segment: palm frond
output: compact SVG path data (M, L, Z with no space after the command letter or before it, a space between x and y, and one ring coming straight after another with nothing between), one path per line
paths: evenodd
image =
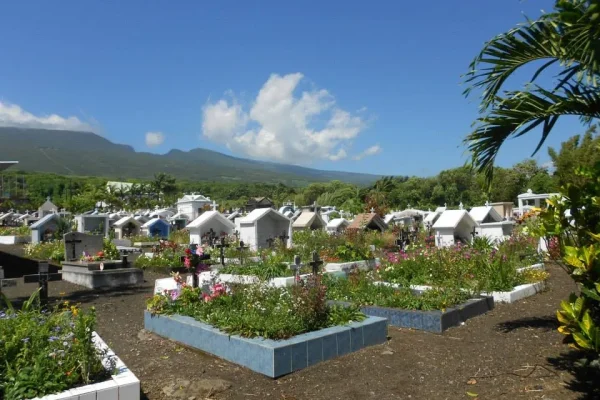
M529 91L508 92L506 98L496 97L494 101L496 105L487 114L476 121L476 128L465 140L472 155L474 167L480 172L484 172L489 182L491 182L494 161L503 143L510 137L519 137L542 125L542 135L534 154L540 149L559 117L565 115L579 116L585 123L600 118L600 92L595 88L583 85L578 82L567 83L560 91L549 91L538 86Z

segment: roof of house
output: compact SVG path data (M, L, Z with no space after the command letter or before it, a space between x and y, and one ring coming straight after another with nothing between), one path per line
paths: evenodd
M275 210L270 208L263 208L259 209L254 210L246 216L240 219L240 224L250 224L254 223L268 214L272 214L274 217L282 219L291 222L289 218Z
M117 227L126 226L124 225L130 222L133 223L138 226L141 226L141 223L132 216L127 216L123 217L114 223L114 227Z
M160 218L152 218L142 225L142 228L148 228L160 221L161 222L164 224L169 225L166 221Z
M439 218L433 226L433 228L456 228L460 223L464 219L468 220L474 227L477 223L469 213L465 210L446 210L441 214Z
M316 220L319 221L319 225L324 228L326 225L319 213L313 212L303 212L293 223L293 228L306 228L311 227Z
M59 219L61 217L57 214L52 213L54 214L49 214L39 220L30 226L30 229L36 229L44 225L48 222L55 219Z
M384 221L378 214L374 213L365 213L361 214L358 214L350 224L347 229L363 229L373 223L381 230L385 230L388 226Z
M211 220L216 218L225 225L235 229L235 224L217 211L206 211L185 227L188 228L197 228L203 225Z
M502 216L491 206L477 206L479 207L474 207L468 212L473 218L476 222L480 223L485 220L488 215L490 215L494 222L499 222L503 220Z
M327 228L338 228L341 226L346 225L346 226L350 224L351 223L347 220L343 218L337 218L333 219L327 223Z
M431 224L438 216L446 210L446 208L444 207L439 207L434 211L429 213L425 218L423 222L427 224L427 223Z

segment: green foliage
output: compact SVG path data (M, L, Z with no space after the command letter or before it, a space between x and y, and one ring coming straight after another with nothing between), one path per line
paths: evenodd
M171 232L169 236L169 241L182 245L188 245L190 242L190 238L189 231L185 229L180 229L182 230L176 230Z
M162 314L176 314L189 316L216 327L225 332L246 337L261 337L271 339L285 339L300 334L364 319L364 315L355 308L330 307L326 304L325 287L317 283L310 285L299 285L287 288L277 288L261 285L234 286L228 289L221 285L214 285L209 294L200 292L200 289L185 287L175 294L157 295L148 301L148 309L152 312Z
M24 305L22 311L16 311L4 297L8 308L0 313L0 398L8 400L17 400L40 397L109 378L111 373L105 369L101 362L103 354L98 351L91 340L96 320L94 309L84 312L75 307L64 306L63 309L57 308L50 312L40 310L37 291Z
M580 288L579 295L572 294L569 299L561 302L561 310L557 312L557 317L561 325L558 330L566 335L566 339L572 346L592 353L594 358L598 358L600 351L600 160L593 167L581 166L575 172L576 178L561 189L561 198L550 199L548 208L538 215L539 223L534 227L539 235L545 238L548 244L550 255L556 257Z
M54 240L54 241L35 243L37 244L29 244L25 245L25 255L30 258L38 260L49 260L53 261L58 262L64 261L64 242L61 240Z
M375 283L372 273L359 271L350 273L347 279L324 275L324 283L328 288L327 297L332 300L345 301L359 306L370 305L398 308L410 310L442 310L463 303L470 298L470 294L455 288L434 289L418 294L409 289L398 289L391 286Z
M600 117L600 95L598 88L600 73L600 53L596 50L600 29L597 0L556 0L553 12L543 14L540 18L520 25L490 40L471 64L465 80L472 86L466 89L466 94L475 89L483 92L480 110L482 114L476 121L474 131L465 139L473 156L473 163L479 172L484 172L489 183L493 174L493 165L500 148L508 138L521 136L538 127L542 127L541 138L535 152L539 150L561 116L571 115L579 117L586 124ZM523 90L505 90L505 83L516 73L524 67L539 60L544 60ZM554 87L544 88L534 82L549 66L559 67L559 72L555 77L559 82Z
M26 226L20 225L22 226L12 227L0 227L0 236L26 236L30 235L31 232L28 226Z
M181 258L184 254L180 251L168 250L160 253L156 253L150 257L144 254L140 255L135 262L135 268L147 269L157 271L162 271L166 272L172 268L180 268L185 267Z
M103 247L104 259L109 260L118 260L121 258L118 250L115 244L108 238L104 238L103 241Z

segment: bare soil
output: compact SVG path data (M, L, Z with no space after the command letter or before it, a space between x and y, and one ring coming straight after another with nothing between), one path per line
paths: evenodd
M574 361L579 355L562 343L562 336L556 330L555 313L560 303L576 286L558 266L549 265L550 277L547 291L513 304L498 304L494 310L442 334L436 334L389 327L389 342L311 367L276 380L271 379L210 355L184 347L174 342L143 331L143 314L146 299L151 296L155 279L164 276L147 272L145 285L125 290L92 291L64 282L50 282L51 301L68 299L85 307L95 306L98 318L97 331L142 382L142 398L152 399L372 399L600 399L599 378L583 376L584 370L576 367ZM20 281L17 287L4 289L9 298L18 300L27 296L36 288L36 284L24 284Z

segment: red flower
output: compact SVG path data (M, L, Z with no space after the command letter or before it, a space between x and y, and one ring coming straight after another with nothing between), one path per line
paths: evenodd
M185 252L186 254L190 255L191 253L191 249L187 248L186 247Z

